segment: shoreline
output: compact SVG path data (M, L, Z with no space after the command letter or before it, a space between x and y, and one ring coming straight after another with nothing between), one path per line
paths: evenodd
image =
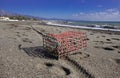
M101 28L93 27L81 26L77 26L69 25L61 24L57 24L50 22L49 22L45 24L54 26L67 27L76 28L87 29L98 30L111 31L116 32L120 32L120 29L111 29Z

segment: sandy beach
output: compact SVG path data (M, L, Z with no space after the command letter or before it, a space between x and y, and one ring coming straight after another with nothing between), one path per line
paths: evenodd
M105 31L85 29L81 29L65 27L49 26L40 24L39 22L26 21L10 22L6 22L0 21L0 78L120 78L120 32ZM87 35L87 40L88 46L84 51L78 50L77 53L70 55L65 59L61 59L57 60L55 58L51 58L50 56L45 53L46 52L43 46L42 36L37 33L31 29L31 26L44 33L51 33L55 34L67 31L81 31L86 33Z

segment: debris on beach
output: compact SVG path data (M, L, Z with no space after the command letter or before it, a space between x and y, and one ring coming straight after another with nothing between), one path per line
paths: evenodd
M51 52L51 54L59 58L61 58L70 54L71 54L80 49L82 50L87 47L87 38L85 33L83 32L79 32L71 31L65 32L58 34L44 34L38 31L32 27L33 29L34 30L43 36L43 47L50 52Z

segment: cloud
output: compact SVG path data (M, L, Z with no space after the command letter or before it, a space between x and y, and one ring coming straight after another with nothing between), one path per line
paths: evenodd
M77 14L73 14L73 18L76 19L81 20L85 20L98 21L120 21L120 11L117 9L107 9L103 11L101 11L97 12L99 11L95 12L88 12L90 13L81 12Z

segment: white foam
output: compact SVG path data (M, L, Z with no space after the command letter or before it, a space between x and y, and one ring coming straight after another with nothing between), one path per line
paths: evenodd
M49 25L59 26L66 27L70 27L77 28L90 29L98 30L102 30L115 31L120 31L120 29L111 29L103 28L91 27L82 26L78 26L70 25L60 24L49 22L46 23Z

